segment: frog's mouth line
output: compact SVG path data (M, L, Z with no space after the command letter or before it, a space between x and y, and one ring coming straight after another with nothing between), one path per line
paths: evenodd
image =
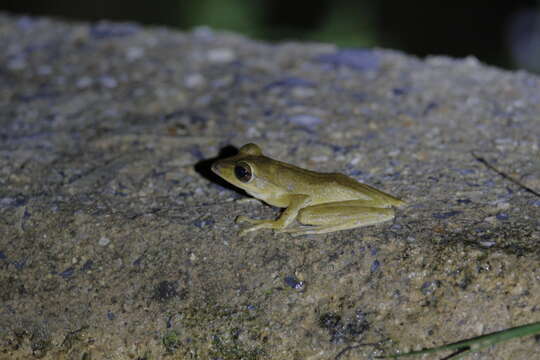
M214 162L211 166L211 169L214 173L219 174L219 169L218 162Z

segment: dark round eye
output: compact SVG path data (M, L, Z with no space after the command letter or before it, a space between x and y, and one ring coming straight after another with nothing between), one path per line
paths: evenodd
M237 179L245 183L249 182L252 178L252 173L251 169L248 164L242 163L235 166L234 172Z

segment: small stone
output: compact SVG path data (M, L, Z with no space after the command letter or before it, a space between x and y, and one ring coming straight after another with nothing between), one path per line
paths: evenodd
M297 98L307 98L315 95L316 94L316 90L312 88L306 87L294 87L291 92L292 96L296 97Z
M201 74L197 73L193 73L186 76L184 80L184 85L188 88L197 88L202 86L205 82L205 78Z
M126 57L128 60L133 61L143 57L144 55L144 49L143 49L139 47L131 47L129 48L128 48L126 53Z
M354 166L358 164L361 160L362 158L361 156L357 156L352 159L351 158L350 165Z
M507 220L509 219L509 215L506 213L499 213L496 215L496 219L499 220Z
M493 247L493 246L497 244L493 241L480 241L479 244L484 247L487 248Z
M284 279L285 284L292 288L296 288L300 282L296 277L292 276L286 276Z
M106 237L101 237L98 242L99 245L102 246L106 246L110 243L110 239Z
M323 163L328 161L329 160L328 156L323 155L319 156L314 156L309 159L315 163Z
M79 78L76 83L76 87L79 88L86 88L92 85L93 81L90 77L86 76Z
M215 37L215 33L214 32L210 27L206 26L199 26L195 28L194 27L193 33L195 37L203 39L209 40Z
M26 59L24 57L20 56L18 56L9 61L8 60L7 67L10 70L20 70L24 69L27 65Z
M107 88L115 88L118 84L117 80L115 78L108 76L104 76L100 78L100 82L102 85L103 86Z
M521 180L524 185L534 190L540 191L540 174L534 173L535 174L530 174L523 177Z
M232 49L228 48L217 48L215 49L209 50L207 54L208 58L209 61L215 63L227 63L231 62L236 59L236 55L235 53Z
M506 202L502 202L497 204L497 209L500 210L505 210L509 208L510 206L510 204Z
M247 137L250 138L255 138L261 136L260 132L254 127L249 127L246 132Z
M289 121L294 124L297 125L307 127L314 127L321 123L322 121L323 120L318 117L307 114L298 114L300 115L296 115L289 117Z
M38 74L43 76L46 75L50 75L52 72L52 68L48 65L40 65L37 70Z

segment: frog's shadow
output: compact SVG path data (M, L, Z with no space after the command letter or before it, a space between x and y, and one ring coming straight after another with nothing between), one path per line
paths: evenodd
M212 182L222 187L236 192L243 195L247 195L244 190L234 186L217 175L211 170L211 166L215 161L233 156L238 154L239 149L231 145L227 145L220 150L218 156L211 158L202 160L198 162L194 165L194 170L203 177Z

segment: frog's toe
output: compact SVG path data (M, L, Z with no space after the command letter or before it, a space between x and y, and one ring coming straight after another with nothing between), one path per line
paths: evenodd
M246 235L250 232L249 228L245 228L247 229L244 229L240 231L239 230L238 236L241 237L245 236Z
M257 225L262 224L272 223L274 222L273 220L255 219L250 218L245 216L238 216L235 221L237 224L244 223L248 223Z
M255 231L261 229L268 228L267 224L261 223L259 223L259 224L245 228L239 232L239 236L245 236L247 233Z
M238 216L235 221L237 224L244 223L248 222L251 223L255 220L254 219L249 218L245 216Z

